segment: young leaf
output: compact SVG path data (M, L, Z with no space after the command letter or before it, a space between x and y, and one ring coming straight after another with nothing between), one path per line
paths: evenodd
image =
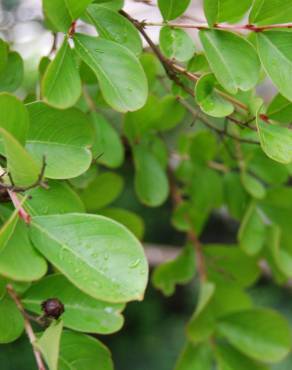
M207 74L202 76L199 80L196 85L196 89L195 94L196 100L203 112L213 117L224 117L229 115L234 112L234 107L230 102L226 100L216 92L215 88L216 84L216 80L212 74Z
M106 206L113 202L120 194L123 190L124 184L123 178L117 174L113 172L106 172L99 175L83 190L80 193L81 198L84 203L87 210L93 212Z
M86 13L98 31L100 37L113 41L121 45L126 47L132 51L136 55L140 55L142 51L142 42L138 32L134 25L125 18L118 13L105 7L104 8L104 4L100 5L94 4L89 6Z
M250 15L249 20L251 24L264 25L290 22L292 15L292 5L290 0L255 0Z
M246 212L242 221L239 231L238 237L240 246L244 252L250 255L254 255L258 253L263 246L266 239L266 227L263 220L263 217L260 211L257 207L255 203L251 203Z
M265 70L275 85L279 90L280 93L290 101L292 101L292 54L291 56L292 49L291 45L292 39L292 33L287 31L285 32L270 31L257 34L257 44L260 58ZM278 73L280 69L282 73Z
M284 164L288 164L292 162L292 131L287 128L274 124L270 124L263 121L258 114L257 120L257 124L261 146L266 155L272 159L276 161Z
M19 311L15 304L7 294L0 299L0 343L2 344L9 343L15 341L19 337L20 337L24 329L24 322L23 317Z
M152 281L154 286L162 291L166 296L170 296L174 293L176 284L185 284L189 282L193 277L195 273L196 268L195 263L195 257L193 245L189 244L181 251L179 256L175 259L164 263L157 267L154 272L152 276Z
M29 126L29 116L26 108L20 100L14 96L6 93L0 93L0 112L1 110L0 128L4 129L12 135L21 143L23 144L27 135L28 130Z
M43 333L41 337L37 339L33 345L41 352L50 370L58 370L59 354L61 337L63 328L63 321L61 320L58 321L54 320L50 325Z
M33 184L38 180L41 169L38 164L26 150L9 132L5 130L0 128L0 135L2 138L4 143L5 155L7 159L7 168L12 177L15 185L20 186L29 186Z
M119 208L115 208L111 207L113 208L108 208L101 210L98 211L98 214L108 217L122 224L128 228L138 239L142 240L142 239L144 235L145 228L143 219L138 215L137 214L126 209Z
M141 202L151 207L155 207L160 205L166 201L169 191L169 186L167 177L165 172L156 158L144 147L140 145L136 145L133 152L136 172L135 173L135 189L138 196Z
M23 60L22 59L19 53L15 52L10 52L8 55L8 61L5 68L0 75L0 91L13 92L19 88L23 80L24 70Z
M175 368L175 370L212 370L213 366L213 361L211 347L210 349L209 345L204 343L196 345L190 342L185 346L185 347L179 358Z
M43 9L46 16L56 29L57 31L66 32L68 31L70 26L72 22L79 18L86 8L93 0L43 0Z
M59 359L59 370L68 370L68 367L74 369L78 363L78 369L82 369L87 370L91 369L98 370L114 370L110 352L102 343L95 338L81 334L76 333L68 331L64 331L62 335L60 352Z
M34 217L30 232L35 247L75 285L81 290L95 298L111 302L122 302L140 299L143 295L147 281L148 271L146 259L141 246L137 239L123 226L102 216L77 214L60 215Z
M218 329L221 335L227 338L230 343L241 352L256 360L268 362L277 362L284 358L288 353L291 347L291 335L289 325L284 318L275 312L267 309L253 309L231 314L218 323Z
M27 148L33 157L41 161L44 155L47 164L45 173L46 177L54 179L65 179L75 177L86 171L89 167L92 157L88 147L92 144L93 138L93 131L89 121L85 114L75 108L71 108L66 110L60 110L50 107L40 102L36 102L28 105L30 117L30 127L27 144Z
M217 23L227 22L231 23L239 21L244 15L248 10L252 4L252 0L242 0L238 3L237 0L204 0L204 11L210 27Z
M43 99L49 104L57 108L64 109L73 106L78 100L81 94L81 82L77 65L73 51L72 51L67 39L65 39L54 60L49 65L44 75L42 82L42 91Z
M121 166L124 159L124 148L121 141L119 134L103 116L94 112L91 117L95 131L95 141L92 148L94 156L98 156L97 161L102 164L110 168L115 168Z
M179 28L175 28L166 26L161 29L160 34L159 42L161 50L166 57L170 59L175 59L179 61L184 62L192 58L195 51L195 46L193 41L191 37L183 30Z
M57 297L64 305L66 311L62 314L62 318L65 327L75 330L90 333L109 334L118 331L122 326L124 321L121 312L124 308L124 304L112 304L95 299L85 294L73 285L62 275L58 274L48 276L28 289L22 299L25 308L38 314L41 314L41 303L49 297Z
M165 21L173 20L173 19L177 18L185 12L189 5L191 1L192 0L181 0L178 2L175 0L158 0L158 5L161 13Z
M258 83L260 68L260 63L256 52L252 45L245 39L237 34L225 31L211 30L200 31L200 38L209 63L218 81L226 90L232 94L237 93L238 89L245 91L252 89Z
M124 112L137 110L145 104L147 97L148 90L146 77L142 67L136 56L126 48L112 41L80 34L75 34L74 39L76 50L80 57L95 73L98 79L103 96L108 104L117 111Z

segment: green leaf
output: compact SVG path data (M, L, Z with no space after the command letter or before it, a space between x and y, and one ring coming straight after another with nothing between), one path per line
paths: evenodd
M185 347L180 356L176 365L175 370L212 370L213 366L212 352L208 344L202 343L204 344L195 345L189 341Z
M132 51L136 55L140 55L142 51L142 42L138 32L134 25L125 18L118 13L107 8L103 5L93 5L89 6L87 10L87 14L89 18L92 22L96 28L98 32L100 37L113 41L121 45L126 47Z
M243 287L252 285L257 279L259 277L260 271L257 263L257 259L249 257L241 250L235 246L213 245L208 245L204 247L204 252L208 269L208 275L214 275L218 278L218 271L215 266L220 265L220 273L222 274L222 278L227 279L227 281L233 282L240 286L244 286ZM214 261L217 263L214 266Z
M215 157L217 150L217 141L214 135L209 131L197 131L191 141L191 144L189 150L190 157L193 163L196 164L205 165Z
M81 94L81 83L78 68L74 54L69 44L67 39L65 39L54 60L49 65L44 75L41 88L44 101L57 108L64 109L73 106L78 100Z
M283 123L289 124L291 122L292 108L292 103L281 95L282 94L277 94L272 101L269 106L267 110L267 115L268 115L270 119Z
M253 176L246 172L241 173L241 181L246 191L253 197L257 199L262 199L264 198L266 194L266 190L263 184L257 179Z
M242 221L239 231L238 237L240 246L244 252L250 255L255 255L260 251L263 246L266 239L266 228L261 211L257 207L255 203L251 203L246 212Z
M204 11L209 25L212 26L217 23L227 22L231 23L239 21L244 15L248 10L252 4L253 0L243 0L239 2L235 0L204 0Z
M281 184L286 182L289 176L288 171L285 165L279 163L272 160L264 153L260 147L258 147L253 149L252 155L249 155L247 166L250 172L254 173L258 177L268 184L277 185Z
M48 189L40 188L42 187L35 188L27 192L29 198L26 202L26 206L28 209L30 214L35 215L39 215L60 214L76 212L81 213L85 212L85 208L80 198L77 194L69 185L64 182L50 180L48 183Z
M228 206L228 210L231 216L238 220L242 218L249 200L249 197L242 185L241 179L239 174L230 172L224 176L224 190L225 202Z
M122 224L128 228L138 239L142 240L144 233L145 228L143 219L138 215L135 213L125 209L119 208L108 208L106 209L100 210L99 209L98 214L108 217Z
M196 100L203 112L213 117L224 117L230 115L234 110L233 105L216 92L215 88L216 84L216 80L212 74L207 74L202 76L196 84L196 88L195 93Z
M33 281L39 279L44 276L47 270L47 264L45 260L34 248L28 236L28 230L26 225L21 221L19 221L15 228L14 233L8 241L4 249L0 253L0 274L5 277L16 281Z
M158 5L161 13L165 21L173 20L173 19L177 18L183 14L187 9L191 1L192 0L181 0L178 2L175 0L158 0Z
M180 28L175 28L166 26L161 29L160 34L159 42L162 53L169 59L175 59L179 61L184 62L192 58L195 51L195 47L194 43L192 39L184 30Z
M0 93L0 104L1 118L0 127L3 128L15 137L19 142L23 144L27 135L28 130L29 126L29 116L27 110L24 105L19 99L12 95L5 93Z
M292 189L289 187L280 186L272 188L268 191L265 199L260 203L260 207L270 220L277 225L281 227L285 233L290 234L292 226L292 220L290 216L292 209Z
M16 52L10 52L8 55L8 61L4 70L1 72L0 77L0 91L13 92L19 88L23 80L24 70L23 60L22 59L20 55Z
M8 242L11 238L15 230L17 224L19 220L18 214L18 210L15 210L0 228L0 251L2 251L4 249Z
M43 332L41 337L36 340L33 345L40 351L46 362L50 370L58 370L59 354L61 337L63 328L63 320L57 320L59 321L54 320L47 329Z
M1 128L0 129L0 134L3 140L7 161L7 167L8 171L12 177L14 184L18 186L29 186L35 183L38 179L41 170L40 166L36 163L32 157L18 141L7 131Z
M284 233L278 226L274 225L269 230L268 238L268 242L267 244L270 250L273 261L275 265L282 274L286 277L290 278L292 275L292 269L291 271L292 261L291 238L290 233Z
M263 121L258 114L257 120L257 124L261 146L266 155L270 158L276 161L284 164L288 164L292 162L292 132L290 129L273 124L268 123Z
M265 365L255 362L242 354L232 347L227 344L219 343L216 348L216 352L217 362L219 366L217 370L269 370Z
M115 173L111 172L106 172L97 176L93 181L89 183L88 187L81 191L80 194L81 198L84 203L87 210L93 212L106 206L113 202L120 194L122 192L124 184L123 178L119 175Z
M95 73L98 79L103 96L107 103L113 108L118 111L124 112L137 110L145 104L147 97L148 89L146 76L140 63L134 54L126 48L112 41L79 34L75 34L74 39L76 50L80 57Z
M146 259L141 246L137 239L123 226L102 216L77 214L32 217L31 236L35 247L75 285L81 290L95 298L111 302L123 302L142 298L147 281L148 271Z
M93 1L91 0L43 0L43 9L46 16L58 31L67 32L72 22L73 21L80 17L85 10L88 5Z
M15 304L10 297L6 294L0 301L0 343L2 344L9 343L15 341L19 337L20 337L24 329L24 321L22 316Z
M164 263L158 266L155 270L152 276L152 281L154 286L159 289L167 296L170 296L174 293L176 284L185 284L189 282L194 276L196 270L194 248L192 244L188 244L175 259Z
M7 64L8 58L8 46L1 38L0 41L0 74L4 70Z
M95 338L81 334L67 331L62 333L59 361L59 370L75 369L78 364L78 369L95 370L114 370L110 352L102 343Z
M121 312L124 308L124 304L112 304L95 299L85 294L73 285L63 276L58 274L48 276L32 286L25 294L22 301L26 309L41 315L41 303L49 297L57 297L64 305L66 311L62 314L62 318L65 327L75 330L90 333L109 334L118 331L122 326L124 321Z
M134 159L135 165L135 189L138 197L141 202L151 207L156 207L164 203L168 197L169 189L168 179L165 172L156 158L146 148L140 145L136 145L133 150Z
M214 328L214 317L210 309L210 303L214 295L215 291L215 285L210 282L205 282L201 284L199 296L198 304L194 313L187 327L187 333L190 340L195 343L204 341L210 337L213 332Z
M110 168L115 168L119 167L123 163L124 157L124 147L121 141L121 139L118 133L111 125L102 115L95 113L91 115L95 131L95 141L93 147L93 152L96 157L97 155L97 161L102 164Z
M76 177L84 172L89 168L92 157L88 147L92 144L93 138L93 131L89 121L85 114L75 108L71 108L66 110L58 110L40 102L36 102L28 105L30 117L30 127L27 144L27 148L34 158L40 161L45 156L47 165L45 173L46 177L56 179L64 179Z
M201 41L211 68L220 84L229 92L233 94L237 93L238 89L245 91L252 89L258 83L260 68L260 63L256 52L252 45L245 39L237 34L225 31L211 30L204 30L199 33Z
M263 25L290 22L292 15L292 5L290 0L255 0L250 15L249 19L250 23L254 23L259 25Z
M251 309L242 312L234 313L221 320L218 324L218 330L233 346L241 352L254 359L267 362L278 362L286 356L290 350L291 346L291 333L289 327L289 325L284 318L272 310L264 309Z
M291 43L292 41L292 33L288 31L284 32L274 31L265 32L257 33L257 42L260 59L266 72L278 89L281 94L289 100L292 101L292 51ZM282 73L278 73L280 69Z
M143 135L153 129L160 127L162 119L163 111L163 107L161 101L157 96L150 94L147 99L146 104L142 108L137 111L133 112L129 112L125 115L124 126L124 130L125 134L129 140L133 143L137 140L140 140Z
M161 118L156 122L155 127L156 128L162 131L170 130L174 128L176 126L183 121L184 117L185 117L186 111L184 107L178 100L175 96L171 95L165 95L160 102L162 113L161 111L162 115Z

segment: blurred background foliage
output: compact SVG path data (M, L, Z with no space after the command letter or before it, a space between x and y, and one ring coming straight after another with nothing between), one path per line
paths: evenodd
M198 289L195 280L188 285L178 288L172 297L166 298L149 284L145 299L142 303L130 303L125 312L125 325L120 332L110 336L100 336L101 340L108 345L112 352L116 370L171 370L184 343L185 337L184 333L186 324L196 305ZM26 77L23 94L34 85L37 74L37 67L41 56L47 54L51 47L52 35L42 27L40 0L0 0L0 36L6 38L23 57L25 61ZM142 206L136 199L134 192L132 167L126 163L121 170L126 183L122 194L113 206L121 206L138 213L145 220L145 242L167 245L183 245L184 241L183 235L175 231L171 226L170 218L171 212L171 204L167 203L162 207L153 209ZM292 288L287 287L283 288L276 286L268 278L263 278L258 285L250 290L254 303L259 306L272 307L278 310L287 317L292 326ZM0 346L0 370L35 370L35 365L31 348L24 334L20 339L13 343ZM217 215L212 215L202 237L202 242L236 242L237 225ZM292 370L292 355L281 363L273 366L272 370Z

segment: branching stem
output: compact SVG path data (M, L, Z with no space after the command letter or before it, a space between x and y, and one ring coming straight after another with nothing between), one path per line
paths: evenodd
M36 341L36 337L33 330L28 317L20 299L10 283L7 286L7 291L11 298L12 298L23 317L25 330L28 337L32 346L33 351L34 355L38 368L38 370L46 370L43 360L39 351L35 348L34 343Z

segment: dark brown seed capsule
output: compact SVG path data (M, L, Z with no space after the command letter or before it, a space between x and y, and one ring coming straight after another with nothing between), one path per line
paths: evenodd
M63 303L58 299L56 298L50 298L43 302L42 302L41 306L45 316L57 319L63 314L65 310L64 307Z

